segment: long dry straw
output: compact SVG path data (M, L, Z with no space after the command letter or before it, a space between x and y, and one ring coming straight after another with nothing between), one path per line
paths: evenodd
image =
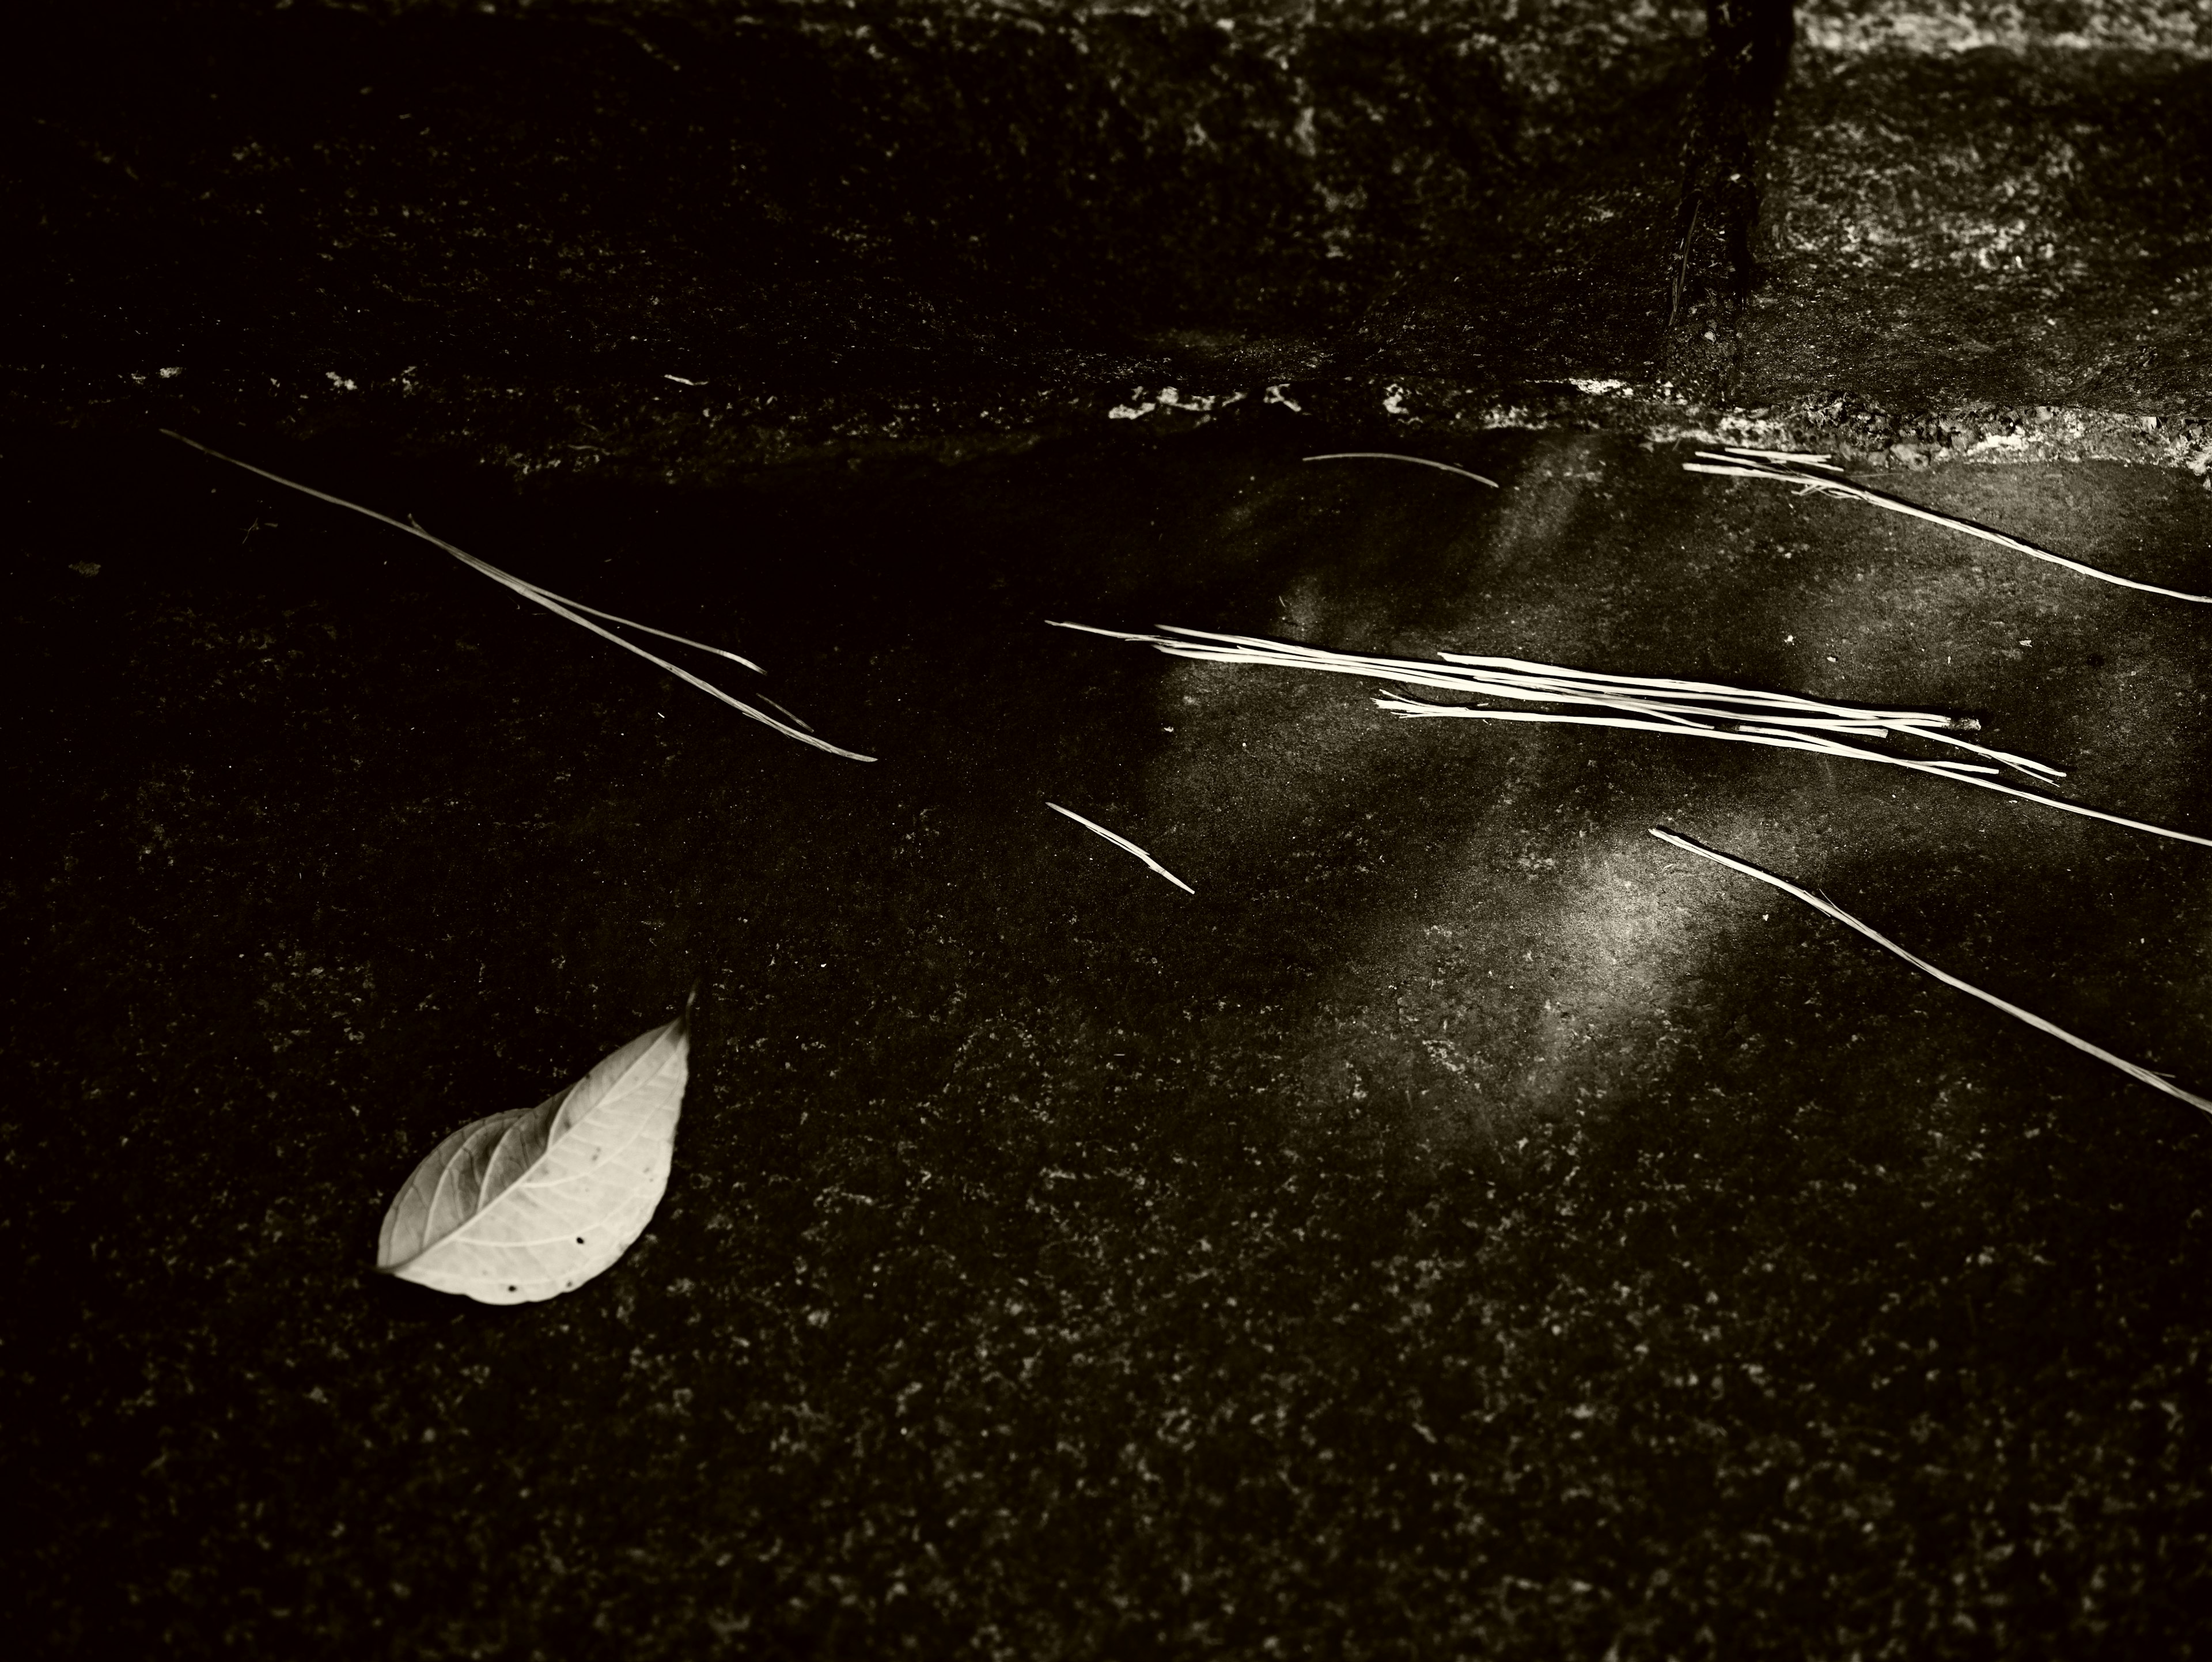
M1765 451L1728 446L1721 452L1699 451L1698 460L1681 464L1686 472L1790 484L1802 491L1859 501L1955 530L2031 557L2051 563L2102 581L2189 602L2212 605L2212 595L2190 594L2133 580L2097 569L1969 521L1931 510L1850 481L1823 456L1810 454Z
M2122 1071L2129 1076L2210 1114L2212 1101L2174 1085L2170 1080L2063 1029L2050 1021L1931 965L1824 898L1781 878L1735 858L1706 848L1668 831L1654 826L1650 834L1665 843L1747 875L1789 894L1856 931L1938 981L1971 995Z
M866 762L877 758L835 746L754 707L699 677L577 614L585 612L709 652L761 673L760 667L734 653L647 625L557 595L501 569L433 534L411 520L404 521L290 479L226 454L168 429L162 433L210 456L309 496L358 513L422 539L520 595L642 658L754 720L804 744L841 758Z
M1865 709L1779 693L1693 681L1589 672L1509 658L1443 654L1437 664L1334 652L1297 644L1163 624L1165 635L1113 630L1070 623L1052 625L1152 646L1168 654L1205 661L1278 667L1363 676L1526 702L1576 705L1621 713L1593 715L1425 703L1401 697L1376 697L1377 708L1406 718L1452 718L1595 726L1764 746L1882 764L1949 778L2059 810L2209 848L2211 838L2128 819L2012 786L1989 776L2008 766L2041 782L2064 776L2051 765L1957 737L1958 731L1977 731L1978 722L1927 712ZM1887 754L1843 741L1844 736L1878 740L1894 734L1955 746L1987 761L1934 760Z
M1097 834L1101 837L1135 856L1152 871L1186 892L1195 895L1190 886L1168 870L1148 852L1133 842L1081 815L1056 803L1048 801L1046 806Z
M1464 468L1432 460L1395 453L1357 452L1353 453L1331 453L1306 456L1301 460L1309 462L1338 460L1385 460L1412 463L1462 476L1494 489L1501 488L1498 482Z

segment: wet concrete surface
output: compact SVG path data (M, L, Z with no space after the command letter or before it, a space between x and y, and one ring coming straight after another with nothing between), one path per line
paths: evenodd
M22 1101L3 1117L5 1482L41 1526L8 1579L35 1653L59 1656L2195 1656L2206 1631L2211 1139L2202 1116L1938 985L1808 910L1653 842L1661 824L1808 885L1942 966L2201 1092L2212 1088L2212 854L1896 770L1625 733L1389 718L1355 679L1194 665L1044 624L1197 624L1380 654L1492 653L1977 715L1990 742L2064 766L2070 800L2212 835L2204 610L2104 585L1869 508L1681 472L1700 441L1817 443L1892 491L2150 583L2212 591L2195 137L2196 36L2143 7L1925 9L1802 7L1738 268L1700 253L1710 362L1667 326L1700 148L1703 10L1480 8L849 10L656 7L162 9L103 64L66 39L19 90L10 194L34 278L0 411L16 653L6 1030ZM697 987L700 1042L669 1194L636 1248L567 1299L493 1311L370 1275L381 1208L422 1152L468 1117L533 1102ZM765 691L872 764L793 746L409 539L160 440L161 423L390 512L560 592L758 657ZM1112 825L1192 884L1186 896L1043 804ZM1406 465L1301 457L1406 450L1476 470L1501 489ZM863 113L846 152L805 139L822 108Z

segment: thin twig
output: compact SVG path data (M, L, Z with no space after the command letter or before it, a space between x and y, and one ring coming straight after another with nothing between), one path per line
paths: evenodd
M1671 287L1671 302L1667 327L1671 330L1679 317L1680 301L1686 285L1687 267L1691 244L1702 210L1702 194L1692 198L1692 213L1684 233L1679 253L1676 271Z
M641 657L752 719L807 746L844 758L866 762L877 758L839 747L762 711L701 678L617 635L578 613L586 612L619 622L629 621L560 598L450 544L411 521L404 521L297 482L228 455L170 429L161 429L164 435L247 472L327 503L353 511L421 539L518 594ZM653 633L694 645L703 644L642 625ZM758 667L730 653L720 653L757 671Z
M1749 863L1706 848L1668 831L1654 826L1650 834L1662 841L1754 879L1789 894L1852 928L1923 972L2094 1056L2135 1079L2206 1112L2212 1113L2212 1100L2183 1089L2162 1075L2119 1056L2037 1015L1931 965L1824 898Z
M2023 540L1963 519L1929 509L1837 476L1828 463L1791 453L1762 452L1729 446L1720 452L1699 451L1699 460L1681 464L1686 472L1790 484L1810 492L1858 501L1958 531L2014 551L2118 586L2194 603L2212 605L2212 596L2183 592L2121 576L2052 552ZM1814 473L1814 467L1827 468L1829 472Z
M1154 872L1188 893L1195 894L1190 886L1162 866L1150 853L1129 840L1085 817L1048 800L1047 806L1135 856Z
M1495 489L1501 488L1496 481L1462 467L1432 460L1394 453L1329 453L1304 457L1303 460L1309 462L1332 460L1389 460L1413 463L1460 475Z

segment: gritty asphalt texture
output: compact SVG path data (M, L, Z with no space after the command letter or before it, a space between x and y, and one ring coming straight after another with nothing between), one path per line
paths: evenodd
M1668 331L1669 253L1699 89L1697 13L1575 9L1517 40L1480 7L1362 10L1372 107L1411 117L1374 153L1291 145L1300 19L1249 7L1130 21L1045 6L1035 30L956 9L761 12L761 37L860 79L976 70L1017 36L1112 108L1096 27L1249 106L1157 174L1146 147L1180 129L1120 128L1129 177L1195 224L1220 200L1343 258L1245 272L1241 311L1208 313L1176 284L1119 289L1127 309L1094 317L1078 278L1152 222L1077 203L1057 268L981 220L971 175L907 218L896 155L842 238L813 198L729 187L761 215L760 258L715 290L686 241L708 170L639 185L626 76L761 75L708 9L166 9L107 81L56 46L47 98L10 116L34 301L1 368L16 823L0 899L15 1108L0 1117L0 1482L38 1527L3 1586L28 1654L580 1657L2190 1657L2212 1651L2212 1124L1778 895L1660 844L1653 825L1726 849L1827 897L1951 972L2212 1093L2212 852L1895 770L1654 735L1456 721L1400 721L1355 679L1184 663L1051 620L1246 631L1375 654L1490 653L1974 715L1989 741L2069 770L2058 792L2212 836L2212 669L2203 609L2092 581L1929 524L1684 472L1699 435L1843 436L1862 477L2076 558L2191 592L2212 591L2198 242L2156 194L2083 230L2034 113L2063 105L2082 167L2160 164L2115 111L2202 96L2181 49L1819 56L1881 6L1814 8L1759 141L1754 270L1693 265L1710 359ZM538 1101L698 989L695 1075L653 1225L605 1275L543 1305L483 1307L370 1270L385 1202L428 1148L468 1118ZM565 594L748 654L768 678L685 656L738 692L763 691L878 761L791 744L419 543L160 437L163 423L292 477L398 514ZM349 176L323 130L365 119L295 87L252 100L258 28L482 98L478 142L368 149ZM572 289L525 282L539 234L487 217L474 182L548 148L586 107L617 161L569 210L620 259ZM2043 192L2001 250L1970 192L1941 214L1883 219L1917 188L1955 181L1968 128L1995 173ZM1470 131L1506 134L1508 228L1470 237ZM381 267L331 228L428 204L449 217ZM501 82L501 51L422 50L507 27L570 77ZM1450 32L1480 27L1480 120L1449 120ZM167 142L210 87L247 113L198 150ZM1191 29L1261 36L1292 68L1192 55ZM1064 803L1151 850L1188 895L1043 806ZM1510 268L1603 269L1547 305ZM1837 134L1896 194L1814 164ZM1079 148L1030 152L1032 213ZM1897 150L1853 111L1942 130ZM1501 487L1334 450L1413 452ZM1585 110L1602 141L1552 143L1544 124ZM1920 284L1920 330L1869 321ZM1338 167L1398 181L1352 204Z

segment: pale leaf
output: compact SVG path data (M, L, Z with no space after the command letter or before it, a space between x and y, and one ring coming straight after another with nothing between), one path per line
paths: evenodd
M421 1162L387 1208L380 1239L378 1269L425 1286L499 1305L538 1300L571 1290L611 1265L642 1232L665 1190L688 1068L688 1014L610 1054L581 1080L531 1110L512 1110L476 1121L449 1135Z

